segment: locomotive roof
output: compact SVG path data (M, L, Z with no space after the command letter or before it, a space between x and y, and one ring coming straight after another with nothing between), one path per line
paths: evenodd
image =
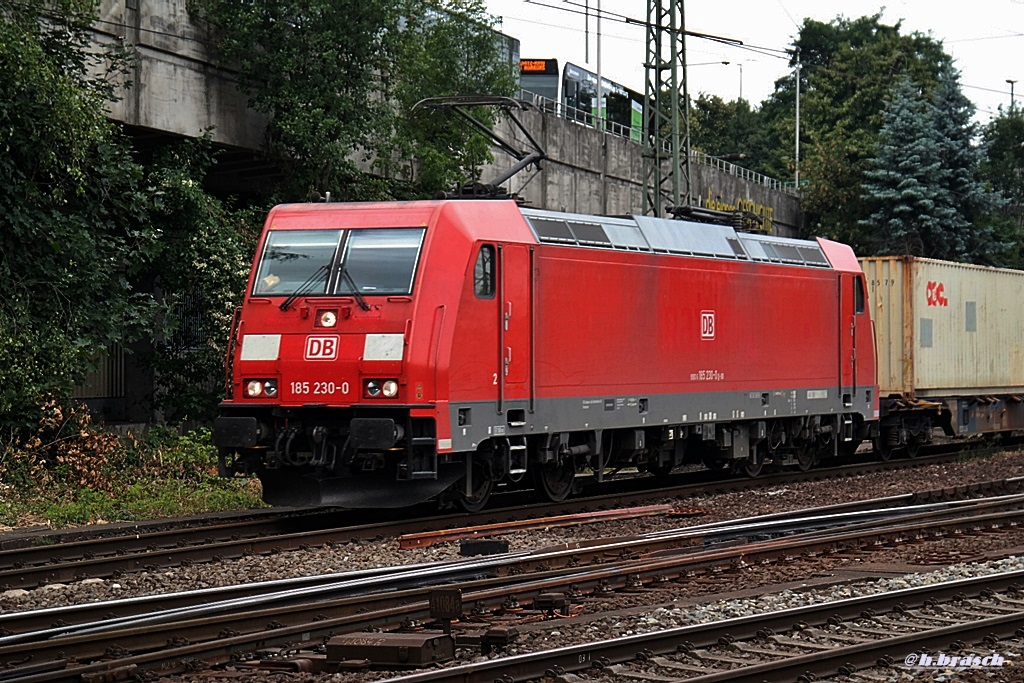
M729 226L644 216L608 217L566 213L524 208L522 212L539 242L641 252L664 253L703 257L796 265L819 268L833 268L819 242L740 232Z

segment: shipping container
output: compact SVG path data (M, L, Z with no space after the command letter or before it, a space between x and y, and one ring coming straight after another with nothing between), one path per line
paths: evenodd
M878 352L878 381L880 397L897 396L918 399L932 399L967 396L991 398L1024 394L1024 272L905 256L860 258L867 281Z

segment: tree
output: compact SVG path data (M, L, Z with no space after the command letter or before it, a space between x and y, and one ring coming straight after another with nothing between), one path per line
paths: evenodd
M971 122L975 111L962 92L951 58L934 38L915 33L903 36L899 24L887 27L876 14L852 20L840 17L828 23L807 19L801 27L790 64L800 61L802 208L808 218L808 233L848 242L860 250L896 248L877 233L872 221L881 217L884 164L902 162L895 150L882 150L882 127L886 120L885 103L892 101L891 84L905 78L918 87L920 99L935 106L924 133L937 147L939 166L931 176L917 177L922 193L931 182L932 200L946 202L926 209L921 217L947 215L950 223L901 234L906 249L996 265L1022 264L1021 223L1002 210L1001 190L1017 207L1024 202L1024 158L1019 141L1024 138L1024 118L1013 123L1010 116L985 130L986 145L977 146L978 128ZM703 97L694 102L691 135L694 146L709 151L742 143L750 152L743 165L776 178L792 177L794 170L796 71L775 83L775 91L750 117L737 105ZM900 237L902 228L886 223ZM873 187L861 186L867 179Z
M992 191L981 179L980 175L983 152L973 141L979 136L978 127L972 120L976 109L961 91L958 74L950 67L942 75L935 97L935 126L943 171L939 182L957 215L951 224L943 227L946 234L959 234L957 242L961 249L952 252L954 258L960 258L974 263L994 265L1003 263L1007 244L997 237L995 215L1006 203L998 193Z
M234 210L202 190L202 180L214 161L208 136L174 145L159 151L149 173L153 222L161 227L161 237L147 273L162 303L154 330L153 349L146 361L156 371L156 403L169 421L212 420L223 392L224 364L233 310L242 299L262 218L245 209Z
M496 39L480 0L440 0L429 5L411 0L382 0L371 3L348 0L312 0L298 5L288 0L255 0L243 4L229 0L194 0L197 11L218 29L222 58L238 64L240 84L254 108L272 115L269 126L274 152L289 164L292 176L281 193L293 197L327 189L340 199L375 199L388 197L388 186L357 170L357 154L388 173L418 157L418 177L431 189L482 160L481 145L468 143L466 136L448 132L452 122L408 121L411 105L429 95L478 93L507 94L511 82L508 69L500 70Z
M996 236L993 215L1004 204L998 195L989 191L979 178L981 152L973 143L976 132L972 119L974 108L960 90L957 74L950 68L945 73L933 97L929 98L907 78L900 79L885 109L877 152L865 173L862 201L871 214L858 222L865 231L863 248L875 254L911 254L951 260L998 264L1005 246Z
M762 136L758 123L758 115L745 99L726 102L717 96L711 96L701 93L690 107L691 126L690 131L691 147L713 156L724 157L734 157L745 162L743 165L753 166L759 162L763 152Z
M906 75L929 96L938 82L939 74L953 62L934 39L915 33L902 36L899 23L892 27L882 24L878 15L851 20L840 17L827 24L806 18L795 42L801 65L801 179L807 183L803 190L803 207L810 219L810 232L853 243L863 241L863 223L869 211L861 201L860 182L871 158L875 155L884 106L893 82ZM766 129L774 131L779 142L785 141L784 148L792 149L793 113L795 89L792 76L776 84L776 105L762 108ZM789 152L782 151L778 159L784 162ZM795 65L796 53L790 63Z
M386 104L379 95L378 79L388 77L399 25L401 0L381 0L374 2L319 0L297 3L287 0L257 0L241 3L230 0L195 0L194 10L216 28L221 59L238 65L239 84L254 109L271 115L269 128L271 152L290 163L289 181L283 191L292 198L308 196L309 191L329 189L342 199L362 192L352 155L361 147L372 147L373 141L386 132Z
M794 153L796 84L795 75L789 75L776 81L774 92L757 108L757 132L751 147L754 151L749 166L753 170L774 178L787 179L794 177L795 167Z
M1001 112L982 131L984 158L981 165L982 177L1005 198L1006 204L993 218L997 237L1006 247L1002 255L1001 265L1016 268L1024 268L1024 112L1015 107Z
M1 0L0 9L0 72L0 199L5 226L0 232L0 277L5 287L0 302L0 427L9 443L40 415L34 407L45 394L68 395L72 384L83 376L91 361L112 344L136 338L148 324L152 297L133 291L132 280L146 263L154 235L147 218L141 168L130 158L130 149L104 115L104 105L112 93L111 80L119 65L117 55L88 51L88 28L96 10L89 0L57 0L44 4Z
M515 78L506 43L492 29L493 19L487 16L481 0L441 0L432 6L415 3L405 4L405 21L399 40L387 97L393 104L393 134L381 146L377 168L390 178L399 174L414 181L413 193L430 196L468 180L478 180L478 167L490 159L490 142L461 120L442 110L416 109L415 105L425 98L470 95L510 96L515 88ZM473 116L486 125L493 125L496 117L493 109L478 106L472 110Z
M871 214L858 222L866 229L866 244L859 246L874 254L908 254L945 258L965 252L963 221L953 207L954 201L943 184L942 150L935 125L935 109L907 77L899 81L884 113L880 145L869 170L864 172L863 198Z
M985 178L1014 205L1019 206L1024 204L1024 110L1012 108L1007 111L1003 109L984 129L982 134L985 152L982 164Z

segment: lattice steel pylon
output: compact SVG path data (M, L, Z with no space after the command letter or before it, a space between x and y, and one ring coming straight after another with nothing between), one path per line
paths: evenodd
M647 0L646 41L644 130L647 146L644 155L644 215L663 216L667 207L689 206L691 202L688 103L685 62L685 28L683 0Z

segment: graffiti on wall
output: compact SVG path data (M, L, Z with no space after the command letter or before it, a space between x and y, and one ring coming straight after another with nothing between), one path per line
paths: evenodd
M732 212L738 211L750 213L758 216L761 220L761 227L768 234L775 234L773 219L775 209L771 206L761 204L745 198L737 198L733 204L723 200L721 195L713 195L713 190L708 188L706 196L702 198L702 205L706 208L714 210Z

